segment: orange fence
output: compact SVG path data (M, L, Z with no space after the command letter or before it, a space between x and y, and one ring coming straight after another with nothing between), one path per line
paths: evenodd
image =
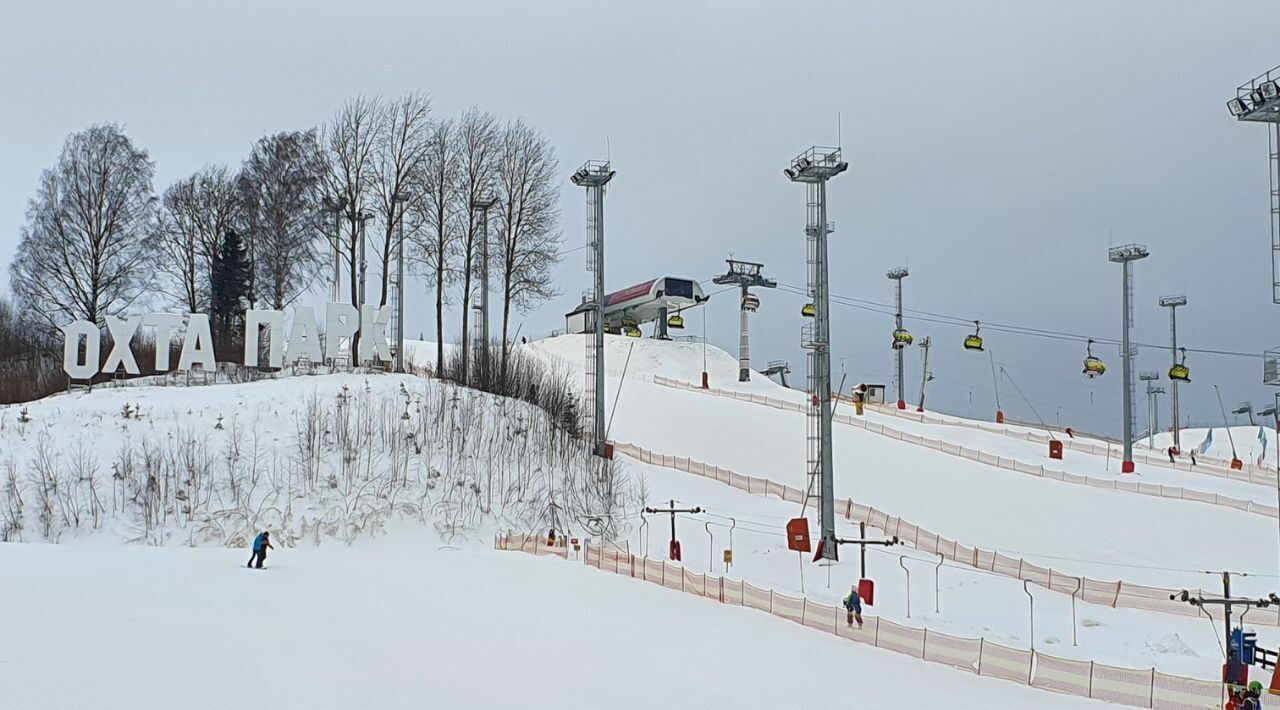
M1185 461L1170 463L1167 458L1141 450L1134 450L1134 460L1163 467L1226 478L1263 485L1276 486L1277 470L1244 462L1241 470L1230 469L1229 461L1205 455L1197 457L1197 466ZM1047 442L1050 438L1048 434L1037 431L1025 431L1008 426L954 417L944 417L922 412L904 410L888 405L870 404L876 412L918 422L970 428L1030 441ZM1073 439L1059 430L1065 448L1103 456L1119 457L1120 444L1112 445L1108 455L1108 444ZM1032 425L1022 425L1022 429L1028 429Z
M852 415L837 414L832 417L834 422L861 428L869 432L995 467L1020 473L1073 484L1163 498L1190 501L1227 507L1244 512L1276 518L1280 516L1280 509L1272 505L1179 487L1107 478L1097 478L1075 474L984 452L944 441L907 433ZM661 385L719 396L769 406L777 409L803 413L807 411L805 404L773 399L753 393L713 389L703 390L698 386L655 375L654 382ZM1080 441L1080 446L1094 446ZM1276 484L1273 476L1269 483Z
M759 588L744 581L691 572L681 566L632 555L615 547L587 543L581 556L588 566L726 604L752 608L818 631L979 675L1073 695L1146 708L1185 710L1222 707L1222 683L1163 674L1153 669L1137 670L1062 658L975 639L952 636L924 628L909 627L866 615L863 628L847 625L843 609ZM523 535L499 536L496 548L569 558L568 549L562 545L548 546L545 538Z
M1141 585L1129 582L1096 580L1085 576L1071 575L1032 563L1022 558L1006 556L994 551L961 544L896 516L849 500L838 507L849 521L865 523L917 549L965 565L1015 579L1029 581L1050 590L1078 597L1084 602L1114 607L1130 608L1186 616L1195 616L1201 613L1196 607L1169 599L1180 590ZM690 458L660 454L631 443L616 442L615 453L630 456L642 462L704 476L751 494L773 496L789 502L802 503L806 494L801 490L763 478L744 475ZM1251 623L1280 626L1280 606L1253 610L1248 618ZM1197 588L1196 593L1206 595L1204 590Z

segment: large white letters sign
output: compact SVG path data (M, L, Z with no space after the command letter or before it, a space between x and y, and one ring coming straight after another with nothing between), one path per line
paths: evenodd
M391 316L390 307L365 306L360 312L350 303L329 303L326 308L325 327L322 339L315 311L311 306L296 306L287 338L285 334L285 315L282 311L250 309L245 313L244 366L257 367L263 328L267 331L269 346L267 357L269 368L279 368L306 358L315 363L337 357L342 344L351 342L358 330L362 330L358 355L361 362L372 360L388 362L393 356L385 333ZM214 345L208 315L202 314L153 313L129 318L107 317L105 323L113 345L105 361L100 359L103 333L99 327L88 321L75 321L64 327L64 369L72 379L87 380L99 373L113 373L122 367L127 374L139 374L140 370L130 342L142 328L153 328L156 342L155 368L158 373L170 370L170 354L167 345L182 325L183 344L177 370L189 370L198 365L207 371L215 369Z

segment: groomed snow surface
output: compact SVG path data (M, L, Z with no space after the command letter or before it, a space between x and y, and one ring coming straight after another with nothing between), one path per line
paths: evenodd
M792 708L899 707L968 708L1078 708L1100 704L984 678L850 643L751 610L728 607L593 570L579 563L473 548L447 551L437 537L419 527L398 530L378 541L273 551L263 571L245 569L243 550L28 544L0 544L0 569L5 570L4 614L0 619L0 684L5 708L488 708Z
M0 544L0 685L3 708L78 708L623 707L807 707L1066 708L1104 705L956 670L834 638L752 610L725 606L560 560L492 550L493 519L447 539L419 522L392 519L383 533L356 535L350 545L304 535L297 547L274 550L264 571L244 570L247 550L188 546L176 536L162 548L121 545L133 532L108 522L100 533L68 535L60 546L36 542ZM1228 508L1079 486L998 469L839 424L835 433L836 492L964 543L1026 558L1068 574L1164 586L1215 587L1203 570L1230 569L1253 575L1239 578L1237 590L1256 595L1276 589L1276 520ZM611 438L802 488L805 484L805 415L656 384L656 375L697 383L705 366L714 385L793 401L804 398L757 375L740 387L735 357L702 344L609 337L606 365ZM626 460L627 472L649 505L703 506L708 514L678 519L687 568L720 574L733 521L734 579L834 604L859 576L854 548L830 572L787 551L781 525L801 512L795 504L749 495L707 479ZM1043 654L1211 679L1220 667L1219 632L1205 619L1078 604L1074 625L1070 597L1035 587L1035 646ZM1027 599L1020 582L947 564L940 570L935 612L933 561L906 548L870 552L867 573L877 581L877 604L866 612L902 624L1024 648L1031 642ZM212 428L217 411L279 420L265 446L284 456L297 449L291 426L306 397L321 389L326 398L351 376L332 375L251 385L190 388L139 387L49 400L30 407L38 425L60 420L100 447L119 429L145 426L118 416L126 400L154 413L197 409L189 425ZM1034 463L1043 460L1041 445L960 426L871 415L883 425ZM1146 480L1268 501L1263 487L1151 466L1139 468ZM626 545L660 559L666 548L669 520L656 515L644 527L635 501L623 514ZM564 367L582 368L584 338L566 336L530 344L528 349ZM1069 452L1061 467L1091 477L1120 476L1104 459ZM400 378L368 378L374 389L394 396ZM1280 632L1260 627L1260 643L1275 648Z

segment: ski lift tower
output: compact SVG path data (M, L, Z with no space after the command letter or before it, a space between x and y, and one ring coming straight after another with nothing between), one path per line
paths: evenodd
M1132 375L1133 365L1133 351L1130 340L1130 330L1132 323L1132 292L1131 284L1132 262L1149 256L1149 252L1145 245L1137 244L1130 244L1110 248L1108 255L1110 261L1122 264L1122 339L1123 419L1123 450L1122 473L1133 473L1135 469L1132 450L1133 440L1133 403L1134 391Z
M480 274L477 286L479 290L477 310L479 311L476 323L477 331L475 337L477 350L481 355L482 367L489 367L490 320L489 285L489 226L488 214L497 202L497 197L490 194L484 194L473 200L472 207L480 216ZM484 373L486 378L491 377L491 373Z
M827 254L827 235L833 231L833 225L827 221L826 186L828 180L847 170L848 164L842 160L840 148L814 146L793 159L784 173L790 181L807 184L807 218L805 230L808 249L808 285L815 312L813 322L802 327L802 345L809 350L808 467L808 485L805 503L818 491L821 535L816 557L831 560L838 559L838 542L835 535L834 489L833 480L829 297Z
M1273 303L1280 304L1280 83L1280 66L1237 86L1237 96L1227 102L1228 111L1237 121L1270 124L1268 133L1270 224ZM1263 378L1264 384L1280 386L1280 348L1264 351L1263 358L1264 371Z
M758 263L727 259L729 269L727 273L713 278L714 283L720 285L732 284L740 286L741 293L740 302L740 335L739 382L748 382L750 378L749 331L747 315L758 307L758 299L750 293L749 287L776 288L777 281L763 277L761 273L763 265Z
M604 284L604 219L603 202L606 186L615 175L608 161L588 160L570 178L575 185L587 189L587 269L593 276L592 286L584 295L584 304L591 306L593 337L586 338L586 382L583 411L586 427L592 434L593 450L597 456L607 456L606 443L604 405L605 388L604 381L604 330L603 303L605 295Z
M1169 308L1170 316L1171 348L1173 365L1178 365L1178 351L1176 329L1176 308L1188 304L1185 295L1177 294L1159 298L1159 306ZM1170 377L1171 394L1173 448L1180 453L1179 398L1178 392L1179 386L1179 381Z
M903 330L902 282L909 274L907 267L899 267L886 272L886 277L895 282L895 333ZM897 347L895 342L898 400L897 405L898 409L906 409L905 396L903 353L905 348Z

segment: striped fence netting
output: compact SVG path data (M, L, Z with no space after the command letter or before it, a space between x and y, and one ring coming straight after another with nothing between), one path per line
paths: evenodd
M1087 603L1195 617L1201 613L1197 608L1169 598L1182 590L1148 586L1117 580L1098 580L1044 567L1021 558L962 544L883 511L848 500L837 506L838 512L850 521L864 523L917 549L963 565L1023 581L1028 581L1048 589L1073 596ZM759 495L771 495L790 502L802 502L804 491L762 478L744 475L688 458L662 455L631 443L616 442L615 452L641 461L691 473L702 471L704 475L743 491ZM1280 605L1250 611L1249 622L1280 627ZM1202 589L1191 590L1201 595L1208 594Z
M675 564L635 556L620 547L587 542L580 554L586 565L616 574L642 580L673 590L727 604L755 609L793 622L813 630L968 672L1052 691L1138 707L1177 710L1222 707L1222 683L1161 674L1153 669L1140 670L1115 667L1088 661L1061 658L1023 649L1012 648L980 639L964 638L866 616L862 628L850 625L842 609L711 574L694 574ZM545 537L511 534L497 537L496 548L570 559L570 554L562 539L551 545Z
M833 422L860 428L872 433L998 468L1073 484L1163 498L1184 500L1232 508L1241 511L1275 518L1280 517L1280 507L1273 505L1180 487L1085 476L963 447L945 441L907 433L854 415L834 414ZM1144 454L1134 454L1140 461L1274 487L1277 483L1276 472L1262 469L1240 471L1209 466L1176 466L1164 460ZM654 382L660 385L760 404L787 411L805 412L805 405L731 390L708 389L655 375ZM1101 455L1107 453L1104 445L1063 440L1065 448ZM1017 432L1007 430L1009 436L1035 441L1048 441L1048 435L1032 432ZM887 408L880 410L920 421L919 415ZM976 428L986 429L985 425Z

